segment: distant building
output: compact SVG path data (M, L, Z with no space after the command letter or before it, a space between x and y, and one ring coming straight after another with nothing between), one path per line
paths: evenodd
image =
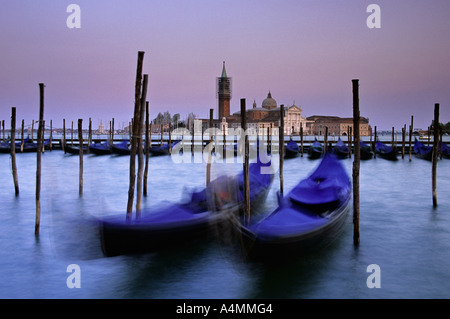
M101 120L99 127L98 128L99 135L100 134L104 134L106 133L104 127L103 123L102 122Z
M225 65L225 60L223 63L223 67L221 76L217 78L217 85L218 107L218 119L220 120L224 117L230 116L230 111L231 89L231 78L227 76Z
M350 127L353 133L353 118L343 118L335 116L323 116L315 115L307 118L308 122L308 129L312 135L325 135L325 127L328 127L328 135L343 136L347 136ZM360 136L371 136L371 127L369 124L369 119L364 117L360 117Z

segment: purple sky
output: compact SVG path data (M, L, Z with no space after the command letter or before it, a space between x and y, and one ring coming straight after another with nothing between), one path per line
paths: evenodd
M279 104L303 106L303 116L322 115L352 116L352 100L351 79L360 78L360 100L361 116L369 117L371 125L380 129L401 128L414 114L415 128L427 128L433 117L434 103L440 103L440 122L450 122L450 0L418 1L406 0L386 1L293 0L215 1L208 0L96 1L21 1L2 2L0 13L0 118L9 124L12 105L16 107L18 120L25 119L26 124L39 117L39 82L45 83L45 120L53 119L54 126L62 127L62 118L69 122L92 117L94 127L115 117L116 128L129 121L133 113L137 51L145 51L144 72L149 74L148 98L153 119L159 112L181 113L183 119L192 111L201 117L208 117L210 108L217 110L215 80L221 73L222 61L226 61L227 74L233 78L231 112L239 111L240 98L246 98L249 108L255 99L259 107L269 91ZM81 29L69 29L66 25L67 5L77 3L81 9ZM381 29L368 29L366 8L373 2L381 7Z

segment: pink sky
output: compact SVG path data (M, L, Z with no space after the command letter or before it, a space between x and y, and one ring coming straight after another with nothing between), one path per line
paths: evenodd
M188 0L152 1L9 1L0 7L0 120L10 121L11 107L16 106L18 120L24 119L27 124L38 118L39 102L38 82L45 83L45 119L60 128L64 117L68 122L92 117L95 128L101 121L107 122L114 117L118 127L132 118L134 103L134 84L138 51L145 51L144 72L149 74L148 98L153 119L159 112L181 113L182 119L192 112L202 117L208 117L210 108L217 110L215 80L221 73L222 61L226 61L227 73L233 80L232 112L238 111L240 98L246 98L249 108L255 99L259 106L270 90L279 104L292 105L293 101L302 107L304 116L321 115L352 116L351 79L360 78L360 100L361 116L369 117L371 125L382 129L401 128L414 115L416 128L427 128L433 117L434 103L441 103L441 122L450 122L450 74L448 64L450 53L450 2L446 0L420 1L340 1L334 0L230 1ZM69 29L66 25L67 5L77 3L81 9L81 29ZM381 7L381 29L368 29L366 7L373 2Z

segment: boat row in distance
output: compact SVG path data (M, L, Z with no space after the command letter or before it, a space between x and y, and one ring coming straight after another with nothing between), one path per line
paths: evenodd
M22 142L20 141L16 141L15 144L15 152L18 153L23 153L36 152L37 150L37 143L28 137L24 139L23 148L22 147ZM11 142L10 141L6 142L0 143L0 153L10 153L11 151ZM44 140L44 148L49 150L50 146L50 139L46 139L48 140Z
M349 158L349 149L347 145L339 138L335 145L331 151L338 159L344 159ZM311 146L308 151L308 159L319 159L323 157L325 153L324 152L324 148L322 144L317 141L317 138ZM373 152L371 146L360 140L360 148L361 160L370 160L373 156Z
M131 151L131 144L127 139L119 143L112 143L108 142L96 143L90 144L89 146L85 145L83 147L83 154L107 155L111 154L122 155L130 155ZM170 153L168 144L165 144L161 146L154 146L149 148L149 153L153 156L169 155ZM74 154L79 154L79 146L71 146L70 144L66 144L64 148L65 153ZM175 141L171 144L171 148L172 148L181 141ZM145 154L145 147L144 152Z
M377 140L376 145L376 152L379 157L391 161L398 161L397 147L389 146ZM432 156L432 146L426 146L416 139L414 146L414 154L419 158L427 160L431 160ZM349 157L349 147L339 138L331 152L339 159L344 159ZM308 149L308 159L318 159L323 157L324 153L324 148L322 144L317 141L317 138ZM374 154L370 145L360 140L360 148L361 160L368 160L373 158ZM296 157L295 153L295 142L290 141L286 147L285 158L292 158ZM450 159L450 147L446 144L440 142L438 147L439 151L442 146L442 154L443 158Z

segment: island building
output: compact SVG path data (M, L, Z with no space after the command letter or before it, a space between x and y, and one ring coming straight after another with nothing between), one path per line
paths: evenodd
M292 105L283 107L285 111L284 118L284 135L298 135L302 129L304 135L323 135L325 126L328 126L329 135L347 135L348 127L353 128L353 118L342 118L334 116L320 116L316 115L305 118L301 115L303 111L301 106L296 105L294 100ZM232 96L231 79L227 74L225 66L225 61L223 64L221 76L216 79L217 96L218 100L218 118L213 118L213 127L219 128L221 134L228 135L228 128L240 128L241 124L241 117L240 110L232 114L230 112L230 103ZM267 134L267 129L278 128L280 125L280 108L269 90L266 98L262 102L259 107L255 99L251 107L246 109L246 116L248 129L252 130L250 134ZM361 117L360 131L362 136L370 135L371 131L368 118ZM210 126L209 119L202 119L202 129L205 130Z
M328 127L328 134L334 136L347 136L350 128L353 133L353 118L343 118L335 116L323 116L315 115L307 118L308 122L308 131L313 135L321 135L325 134L325 127ZM360 117L360 136L370 136L372 132L372 128L369 124L369 119L364 117Z

